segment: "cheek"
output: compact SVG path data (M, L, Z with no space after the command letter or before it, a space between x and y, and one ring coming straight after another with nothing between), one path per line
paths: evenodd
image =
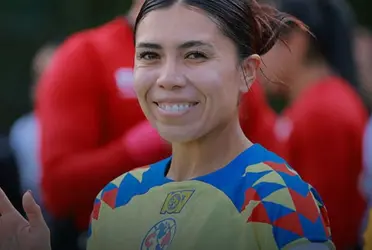
M235 79L232 78L235 76L229 69L220 68L220 69L215 66L201 67L197 69L188 70L185 75L194 86L196 88L210 101L215 101L218 99L224 98L224 96L229 96L229 92L233 92L235 88L233 86Z
M194 70L187 73L187 77L204 97L206 102L206 117L210 121L225 115L238 107L239 86L239 79L237 79L238 74L236 68L229 68L228 66L222 67L217 66L213 67L206 67L199 70Z
M134 89L140 101L145 101L147 93L151 87L156 81L156 76L155 72L145 68L136 68L134 72Z
M142 110L148 119L150 120L152 119L150 114L151 114L149 103L147 101L147 96L152 86L153 86L157 79L155 73L150 70L143 68L139 69L134 70L134 89L136 93L138 101L140 105Z

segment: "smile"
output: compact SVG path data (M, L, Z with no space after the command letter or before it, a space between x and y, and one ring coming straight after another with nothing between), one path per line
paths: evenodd
M198 103L199 102L195 102L191 103L155 103L159 108L160 109L167 112L172 112L176 113L180 112L184 112L197 105Z

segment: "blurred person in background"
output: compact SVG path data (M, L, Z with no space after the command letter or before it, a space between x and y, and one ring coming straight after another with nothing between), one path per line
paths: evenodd
M127 171L165 158L170 155L170 148L146 120L137 100L133 87L134 41L132 25L144 0L134 0L127 16L120 16L99 27L83 31L73 35L64 42L57 51L50 67L42 77L38 85L36 98L36 111L41 127L42 194L46 208L53 218L52 233L53 249L69 249L84 248L84 233L88 228L90 215L96 195L109 181Z
M13 125L10 132L10 143L16 159L18 167L19 167L22 191L32 190L35 198L38 203L41 203L40 190L40 186L41 172L39 160L39 129L37 120L33 111L20 117ZM32 68L33 82L31 85L31 94L30 98L33 103L34 101L34 92L35 86L40 77L50 63L53 55L57 47L54 43L48 43L40 48L37 52L32 63Z
M314 37L296 29L283 29L281 35L283 41L276 44L263 58L263 73L260 80L262 85L256 84L252 87L251 92L243 98L241 120L247 136L254 139L285 158L301 176L318 190L328 209L334 242L339 250L349 249L358 246L359 228L365 207L365 203L358 190L358 177L362 168L362 139L367 117L367 111L355 90L357 86L357 73L354 61L352 37L353 32L352 17L346 3L342 1L320 0L283 0L276 3L281 10L295 16L307 24ZM261 86L265 86L267 91L277 95L282 95L288 100L289 104L279 117L267 104Z
M355 46L354 46L358 72L359 73L360 87L360 92L364 99L371 112L372 110L372 70L371 72L372 66L372 33L367 29L363 27L356 28L355 37Z

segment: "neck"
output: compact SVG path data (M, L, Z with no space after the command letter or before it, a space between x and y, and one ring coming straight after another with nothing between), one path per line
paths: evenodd
M208 174L226 166L230 162L238 155L252 145L252 144L246 137L240 127L238 117L233 121L226 125L216 129L202 138L188 143L176 143L172 144L172 159L171 166L167 175L168 178L178 181L190 179Z
M293 81L290 85L291 86L290 91L290 95L289 97L291 102L295 101L303 91L311 86L318 84L320 81L322 79L333 74L333 73L329 66L324 63L319 63L309 66L307 65L298 70L296 74L292 77Z

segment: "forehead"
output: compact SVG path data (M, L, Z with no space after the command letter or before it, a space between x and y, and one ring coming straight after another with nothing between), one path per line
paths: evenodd
M144 41L155 41L165 43L170 43L178 41L193 40L216 40L217 38L222 36L215 22L205 14L202 10L192 7L186 6L182 4L176 4L168 8L159 9L149 12L139 24L136 34L136 42L138 43Z

